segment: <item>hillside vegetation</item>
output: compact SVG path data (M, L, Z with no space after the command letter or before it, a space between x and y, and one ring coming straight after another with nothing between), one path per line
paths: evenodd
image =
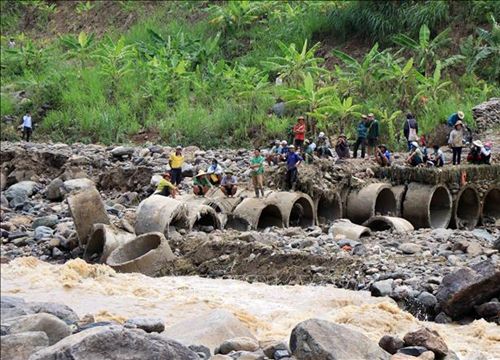
M35 139L47 138L55 141L116 143L145 138L167 144L196 144L206 147L239 146L264 143L273 138L285 138L296 114L306 114L310 124L331 134L343 132L354 136L354 124L362 113L373 112L381 120L383 140L394 147L400 144L399 134L404 113L409 110L416 115L424 132L429 132L450 114L460 109L466 113L466 121L471 122L471 107L500 93L500 1L390 1L386 2L354 1L305 2L261 1L140 2L132 1L1 1L1 97L2 139L14 139L20 135L4 121L12 120L17 126L24 111L31 110L36 124ZM279 96L286 101L286 116L280 119L268 112ZM15 47L8 47L9 38L15 38Z

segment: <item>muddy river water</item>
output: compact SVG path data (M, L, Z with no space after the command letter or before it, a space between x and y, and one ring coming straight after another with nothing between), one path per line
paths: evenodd
M421 322L398 308L389 298L373 298L367 293L338 289L331 286L272 286L259 283L249 283L235 280L209 279L193 276L152 278L139 274L117 274L109 267L102 265L90 265L79 259L70 261L63 265L52 265L30 257L17 259L8 264L1 264L1 294L19 296L28 301L48 301L66 304L75 310L79 316L92 313L97 320L112 320L121 322L131 316L151 316L163 318L167 326L217 308L229 310L250 328L259 340L281 340L287 339L293 327L301 321L311 318L320 318L356 327L377 342L384 334L404 335L408 331L423 325L438 331L451 349L464 359L477 359L481 352L488 359L500 359L500 326L479 319L468 325L449 325Z

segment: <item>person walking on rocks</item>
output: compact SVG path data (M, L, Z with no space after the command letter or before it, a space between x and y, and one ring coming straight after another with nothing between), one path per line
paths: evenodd
M295 152L295 145L290 145L288 153L286 159L287 166L286 179L286 184L289 190L295 191L297 179L298 179L298 167L304 159Z
M305 139L306 127L305 120L303 116L299 116L297 123L293 128L294 138L294 144L296 148L302 147Z
M449 146L451 147L453 155L452 160L453 165L460 165L462 149L464 144L463 135L463 124L460 120L455 123L454 128L451 132L449 136Z
M260 149L254 149L254 157L250 160L250 164L252 180L253 185L256 197L259 198L260 194L264 196L263 184L264 170L264 157L260 153Z
M166 197L170 196L174 199L177 193L177 188L172 184L171 179L171 174L167 172L162 175L162 179L158 182L156 191L155 193L159 195L166 196Z
M366 142L367 128L367 115L363 114L362 118L357 127L357 137L353 150L353 158L357 158L357 153L360 146L361 146L361 158L364 159L365 155Z
M411 112L406 115L406 120L404 126L403 132L406 139L407 139L408 151L411 149L411 142L419 140L418 139L418 125L417 121Z
M374 115L375 114L372 113L368 114L367 137L367 151L368 157L369 159L371 155L375 157L375 150L376 148L379 135L379 124L377 119L375 119Z
M179 186L182 181L182 168L184 161L184 157L182 153L182 148L181 146L177 146L174 153L171 154L169 158L169 164L171 168L171 172L172 182L177 186Z
M226 170L224 176L222 177L221 184L221 190L225 195L229 197L233 197L236 193L237 191L237 177L232 174L234 173L230 170Z
M206 173L202 170L200 170L197 175L193 178L193 193L196 195L200 196L204 196L209 190L212 186L212 185L207 176L208 174Z
M32 132L32 121L31 112L28 111L23 117L23 139L25 139L28 143L30 140L30 139Z

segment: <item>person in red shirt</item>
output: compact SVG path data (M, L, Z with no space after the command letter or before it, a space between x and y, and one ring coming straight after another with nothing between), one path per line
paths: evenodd
M305 121L303 115L298 118L297 124L293 127L294 137L294 145L298 148L302 148L304 141L305 137L306 129Z

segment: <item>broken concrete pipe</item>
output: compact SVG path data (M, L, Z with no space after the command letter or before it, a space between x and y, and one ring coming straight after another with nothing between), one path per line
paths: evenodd
M285 227L292 226L308 227L314 225L316 222L316 215L314 203L310 196L306 194L297 192L273 192L266 197L266 201L270 204L275 204L280 210L283 216L284 225Z
M133 240L120 246L113 251L108 258L106 263L118 272L138 272L150 276L156 276L165 265L165 264L175 259L175 255L173 254L169 245L163 233L159 232L151 232L139 236Z
M121 245L131 241L136 237L134 234L118 229L112 225L98 224L94 224L91 234L86 246L84 254L84 259L87 260L95 259L96 255L99 256L99 262L105 263L111 252Z
M322 195L315 199L315 204L317 219L319 224L325 224L338 219L342 218L343 214L343 210L342 201L340 196L338 192L334 192L333 194L325 195L327 194Z
M232 220L227 222L226 227L238 229L239 226L244 226L245 223L248 223L252 229L264 229L268 227L274 226L282 228L284 225L284 218L280 209L277 205L270 203L264 199L252 198L245 198L234 210L232 216Z
M395 216L400 217L402 216L402 209L404 197L406 193L407 187L403 185L392 186L391 190L393 193L395 197L396 201L396 211Z
M397 212L396 198L391 190L390 185L386 183L374 183L368 185L360 190L351 192L348 196L347 201L347 218L353 222L359 224L361 224L373 216L378 215L395 215Z
M110 222L100 195L95 187L87 188L74 193L67 198L70 213L73 218L80 245L82 246L86 244L92 231L93 225L96 224L110 224Z
M355 240L359 240L364 237L371 236L371 230L367 227L355 224L353 224L350 220L346 219L339 219L334 221L334 222L330 228L330 233L335 237L344 237L348 239Z
M215 230L221 228L221 222L215 210L211 207L207 205L192 202L186 204L188 213L189 225L189 230L203 230L203 228L211 227Z
M381 231L390 230L394 232L401 233L415 230L413 226L410 222L403 218L398 217L382 216L374 216L369 219L363 223L363 226L370 228L373 231Z
M428 185L417 183L409 183L403 204L403 217L412 223L415 228L446 228L449 224L452 214L452 198L449 189L442 185Z
M136 212L137 214L135 226L135 231L137 235L139 235L151 232L161 232L168 238L169 231L173 228L189 229L190 221L189 223L187 207L185 204L178 200L160 195L153 195L142 201L139 205Z
M483 225L498 224L500 217L500 185L494 185L487 190L483 198L481 212L481 220Z
M452 216L450 222L450 227L457 229L467 229L471 230L475 228L479 220L481 210L479 194L475 186L467 185L462 187L457 194L453 203L453 207Z

